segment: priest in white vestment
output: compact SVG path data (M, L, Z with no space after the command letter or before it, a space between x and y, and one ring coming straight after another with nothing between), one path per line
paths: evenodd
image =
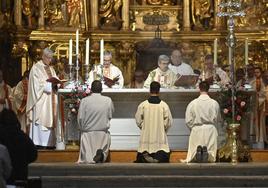
M28 86L29 70L25 71L22 80L12 89L12 93L10 97L12 101L12 104L13 110L17 115L17 117L21 125L21 130L26 133L27 131L27 125L26 110L27 98Z
M173 50L171 56L171 64L169 64L169 69L173 71L177 76L184 75L193 75L194 73L192 67L188 64L183 62L182 59L182 55L180 51L178 50Z
M80 148L78 163L98 163L105 162L108 156L111 141L110 132L109 134L110 122L114 109L113 103L110 97L104 96L101 95L102 89L102 84L98 79L92 82L91 88L92 94L82 99L79 107L78 116L78 122L81 133Z
M110 51L106 51L105 50L103 59L104 57L103 65L101 65L101 64L93 67L89 74L89 79L88 77L87 84L90 85L95 80L99 80L104 79L102 80L103 84L103 89L111 88L115 89L119 89L123 88L124 84L124 79L121 70L116 66L112 64L112 54Z
M175 88L174 84L177 79L177 75L172 71L169 68L169 57L165 55L160 55L158 59L158 68L157 68L150 72L146 80L145 79L144 87L149 89L151 82L155 81L160 83L162 89L163 88Z
M0 70L0 113L4 108L11 109L12 109L12 106L10 98L11 91L11 87L7 84L5 82L3 76L3 72L4 71Z
M203 78L212 84L213 83L214 69L216 69L216 74L217 78L216 78L218 83L221 87L225 87L229 85L231 81L227 73L217 65L215 68L215 65L213 63L213 57L212 55L208 55L205 57L205 61L204 63L205 67L204 71L204 75L201 74L200 76L204 76L206 78Z
M38 61L31 69L29 77L28 91L27 102L26 108L27 120L30 124L30 133L29 135L33 141L35 145L40 146L47 147L51 147L55 146L55 135L54 131L56 124L56 115L57 99L54 88L58 86L54 83L47 81L49 78L54 77L58 79L55 71L50 64L53 57L53 52L48 48L43 50L42 60Z
M204 151L199 151L201 155L201 161L197 162L216 162L217 146L217 141L218 133L217 129L220 124L221 117L220 112L220 108L218 102L211 98L210 98L208 94L209 86L208 82L203 81L199 83L200 96L189 103L186 110L185 120L187 125L191 131L189 138L188 151L186 159L180 162L194 162L199 159L195 159L198 150L198 146L202 146L200 147Z
M173 119L168 105L163 101L159 97L160 83L153 81L150 85L150 95L149 99L141 103L138 107L135 117L137 125L141 130L141 132L136 162L147 163L152 163L169 162L170 152L167 136L167 130L171 127Z

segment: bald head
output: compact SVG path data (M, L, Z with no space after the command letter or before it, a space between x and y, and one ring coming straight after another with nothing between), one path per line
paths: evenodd
M171 61L173 65L178 66L182 63L182 55L180 51L178 50L173 50L171 56Z

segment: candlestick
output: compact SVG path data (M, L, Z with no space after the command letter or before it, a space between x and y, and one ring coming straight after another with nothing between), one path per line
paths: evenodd
M214 65L217 65L217 37L214 41Z
M246 38L245 41L245 65L248 65L248 38Z
M86 42L86 50L85 61L85 65L89 65L89 39L87 39Z
M80 54L79 53L79 31L77 28L76 33L76 55Z
M103 57L104 53L104 41L105 40L101 39L100 44L100 64L103 65L104 59L104 55Z
M72 65L72 39L70 39L69 42L69 65Z

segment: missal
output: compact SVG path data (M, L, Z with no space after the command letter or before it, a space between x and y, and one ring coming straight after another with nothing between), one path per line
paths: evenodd
M195 75L180 75L177 80L176 80L174 85L178 87L191 87L195 86L199 78L199 75L193 74Z
M64 84L62 83L66 82L68 81L64 79L62 80L58 79L60 78L55 77L51 77L49 78L45 81L51 82L53 84Z
M106 86L111 87L117 83L119 79L119 76L115 77L116 78L111 79L107 77L103 76L103 78L105 85L108 85Z

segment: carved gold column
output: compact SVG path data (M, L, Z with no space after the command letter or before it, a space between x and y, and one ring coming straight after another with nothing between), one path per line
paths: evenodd
M40 13L39 17L38 24L39 29L44 29L44 0L40 0L39 3L39 15Z
M14 17L16 26L19 27L22 25L22 7L21 9L22 5L21 0L16 0L14 5L15 7Z
M214 6L214 10L215 14L214 15L214 29L216 29L216 30L223 27L222 26L222 25L220 17L217 16L217 13L220 11L219 6L221 0L215 0Z
M186 31L190 31L190 1L188 0L184 0L183 3L183 30Z
M84 11L85 26L86 30L90 29L89 28L88 21L89 18L88 17L89 10L88 9L88 5L86 0L84 0L83 3L84 7L83 5Z
M129 30L129 0L123 0L122 14L123 26L123 30Z
M92 0L90 1L91 11L91 28L94 29L98 28L98 0Z

